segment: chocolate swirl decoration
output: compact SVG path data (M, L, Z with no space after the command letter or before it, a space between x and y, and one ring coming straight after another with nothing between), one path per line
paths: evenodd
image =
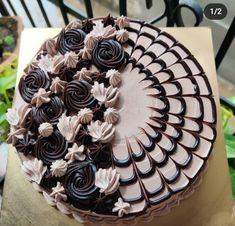
M64 180L63 185L65 189L65 191L68 197L68 200L71 204L80 209L87 210L91 209L93 205L93 203L95 199L99 193L99 188L95 186L95 174L97 170L96 167L92 163L87 161L83 162L79 162L75 161L69 165L66 173L64 177Z
M115 215L116 214L112 212L112 208L113 209L115 204L120 196L119 192L115 192L114 194L108 195L103 194L105 193L100 193L96 200L95 201L92 210L93 211L96 213L101 214L107 214L107 213Z
M34 95L34 94L38 92L39 88L41 88L48 89L50 85L50 79L47 73L39 68L31 70L27 75L26 75L20 79L19 86L19 91L23 99L28 103L30 103L32 98Z
M71 29L65 32L64 28L59 35L58 39L57 40L57 47L58 51L62 54L64 54L69 51L72 51L78 53L80 49L82 49L84 46L84 41L86 34L83 30L79 29Z
M64 157L67 153L68 144L64 137L62 136L58 130L55 130L50 137L39 137L37 141L36 142L34 150L35 156L40 160L46 165L49 165L56 160L64 158Z
M33 153L35 142L35 137L34 137L30 135L26 134L23 138L18 140L15 146L18 152L22 152L25 156L30 155L34 154Z
M89 157L94 164L99 168L107 168L111 167L112 164L111 153L112 152L111 147L109 144L94 143L90 143L88 147L89 151Z
M106 71L110 69L117 69L121 67L125 60L125 53L122 47L117 41L111 40L105 40L97 43L94 47L92 53L92 60L95 66L96 66L100 69Z
M65 89L65 93L64 100L65 104L69 111L76 112L83 108L88 107L86 108L91 108L95 105L97 101L94 98L91 93L92 86L87 82L82 80L81 81L77 81L77 80L69 83Z
M32 120L38 125L39 125L44 122L49 122L54 125L55 124L59 121L58 120L65 110L65 107L63 101L57 96L52 96L50 102L44 104L38 108L37 107L33 107L32 110Z

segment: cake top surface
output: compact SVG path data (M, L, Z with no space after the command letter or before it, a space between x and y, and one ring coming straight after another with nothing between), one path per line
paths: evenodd
M14 105L8 112L7 116L11 126L8 142L14 145L22 159L22 171L27 180L32 182L35 189L42 193L48 203L66 214L72 214L76 219L94 221L109 219L113 221L134 220L132 216L148 217L159 212L167 212L169 207L187 194L199 177L211 152L216 133L215 128L216 117L215 106L211 89L203 69L187 48L174 39L171 35L147 23L123 17L114 18L110 15L104 18L83 21L75 20L68 25L54 38L46 40L25 70L16 92Z

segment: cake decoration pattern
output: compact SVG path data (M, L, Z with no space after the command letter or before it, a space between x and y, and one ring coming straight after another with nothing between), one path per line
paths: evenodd
M166 213L182 199L188 196L198 184L212 149L216 134L216 110L212 92L206 76L202 68L189 50L167 33L147 23L122 16L116 18L109 15L104 18L71 21L56 37L46 40L30 64L25 70L15 95L22 107L9 109L7 117L12 128L7 141L15 146L22 160L22 171L26 178L33 183L34 188L43 195L49 205L54 206L63 213L72 216L80 222L87 222L101 225L127 223L135 224L139 220L146 221L156 216Z

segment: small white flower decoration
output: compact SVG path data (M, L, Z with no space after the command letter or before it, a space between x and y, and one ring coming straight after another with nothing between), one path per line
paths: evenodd
M112 124L110 124L106 122L102 122L98 120L96 122L92 121L90 125L88 125L88 129L89 133L92 138L92 141L95 142L100 141L102 143L107 143L112 140L113 136L114 138L115 129Z
M92 85L91 93L93 94L94 98L98 100L99 102L104 103L106 99L106 88L105 88L103 83L100 84L96 81L95 80L93 87Z
M51 72L53 71L54 61L53 63L53 58L52 58L47 54L48 55L43 56L45 55L41 55L41 58L38 63L38 67L47 72Z
M42 137L46 137L50 136L53 132L53 127L50 123L46 122L41 124L40 125L38 129L39 133Z
M63 174L64 176L67 170L68 164L68 163L62 159L58 160L55 161L54 163L53 161L50 167L50 170L52 174L52 176L59 177L63 176Z
M130 204L126 202L123 201L121 197L119 197L118 200L119 201L114 204L115 206L112 210L112 212L118 212L118 216L121 217L123 217L124 214L128 214L130 209Z
M81 161L85 160L86 156L84 153L84 149L85 149L84 145L78 146L75 142L72 147L73 148L70 148L69 147L68 152L65 157L66 160L69 160L69 163L74 161L77 160Z
M43 88L39 88L38 92L34 94L34 95L31 101L31 104L35 104L37 106L35 107L40 107L43 103L47 103L50 102L50 98L49 96L51 93L51 91L47 91Z
M77 134L81 127L78 116L70 116L66 117L65 112L59 120L59 124L58 122L57 126L61 134L65 137L68 142L73 142Z
M119 84L120 86L121 80L121 76L119 71L114 69L109 69L111 70L108 70L106 74L106 78L109 78L109 83L114 87L118 86Z
M69 51L71 52L66 52L64 56L64 62L67 67L72 68L76 68L76 66L78 62L78 54L75 53L75 52Z
M100 188L100 192L103 193L105 193L107 195L112 194L118 190L120 184L119 179L120 179L120 175L121 174L117 173L116 169L112 169L111 167L108 169L101 169L101 168L96 172L95 177L95 185Z
M43 176L47 169L47 167L42 164L44 163L36 158L35 159L26 161L23 162L21 168L22 173L27 180L31 182L36 182L34 183L40 184L41 181Z
M53 187L52 189L52 193L51 191L50 196L54 198L56 202L58 202L62 200L65 201L67 201L67 195L65 194L65 190L63 186L62 186L60 182L57 182L57 183L56 187Z
M57 78L54 78L50 87L50 90L56 94L58 94L62 93L64 89L67 84L67 82L62 80L61 81L59 77L55 77Z
M93 113L91 109L87 108L84 108L80 110L78 114L79 121L84 124L88 124L92 119L93 117Z

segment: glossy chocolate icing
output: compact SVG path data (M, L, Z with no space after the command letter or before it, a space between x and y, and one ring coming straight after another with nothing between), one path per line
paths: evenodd
M51 136L47 137L39 137L35 144L34 153L36 157L40 160L42 160L45 165L49 165L53 162L59 159L63 159L64 157L67 153L68 144L64 137L62 136L58 130L55 130Z
M64 177L63 185L68 196L69 202L79 209L88 210L92 208L95 198L99 193L99 188L96 187L94 183L95 173L97 169L96 168L91 162L87 161L88 162L75 162L69 165L66 175Z
M37 107L33 107L32 110L32 116L31 120L38 125L39 125L44 122L49 122L52 124L57 124L58 121L61 116L64 112L65 111L65 107L63 102L58 96L54 95L53 95L49 98L51 98L50 102L42 105L43 106Z
M37 69L32 70L25 76L24 76L20 79L19 86L19 90L22 97L27 103L30 103L32 98L34 95L34 94L38 92L39 88L43 88L46 90L49 88L50 84L50 79L47 73L39 68Z
M81 109L84 108L90 108L94 107L97 101L95 100L90 91L91 91L92 86L88 82L81 80L83 81L71 81L67 86L65 89L65 93L64 100L66 106L68 110L72 112L76 112Z
M25 135L22 139L18 139L18 140L15 146L17 150L17 151L22 152L25 156L29 155L33 155L35 143L35 137L27 134L28 135Z
M81 49L82 49L84 45L84 41L86 34L83 30L79 29L71 29L67 31L66 31L63 29L60 34L57 40L57 47L58 51L62 54L64 54L69 51L72 51L77 53Z
M112 40L105 40L97 43L92 51L92 60L95 66L96 66L100 69L106 71L110 69L116 69L120 68L123 64L125 60L125 54L123 49L119 42Z
M87 19L83 21L82 24L82 30L86 33L88 33L92 31L93 30L93 26L95 25L93 21L89 19Z

